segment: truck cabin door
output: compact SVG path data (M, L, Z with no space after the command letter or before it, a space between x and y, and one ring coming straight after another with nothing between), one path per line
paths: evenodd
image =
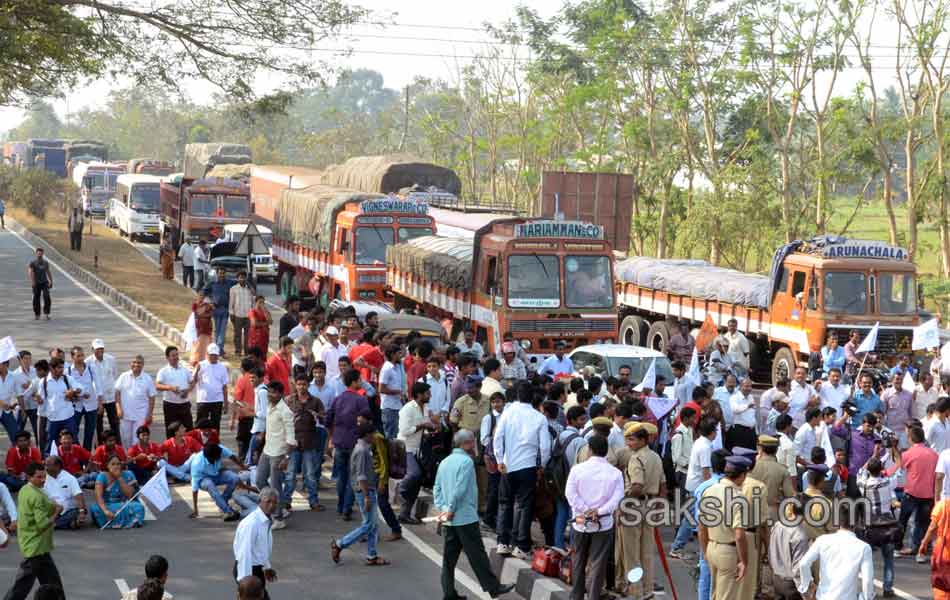
M336 247L337 254L343 257L344 261L350 247L349 234L348 228L340 227Z
M493 254L486 252L482 255L481 264L481 273L478 274L479 287L481 292L489 298L490 305L502 305L502 300L501 269L497 254Z

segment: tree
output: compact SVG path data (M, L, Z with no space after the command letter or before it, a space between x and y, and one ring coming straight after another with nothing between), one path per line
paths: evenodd
M256 97L252 87L256 75L263 71L276 76L284 88L295 89L321 83L330 65L313 57L311 51L316 43L331 38L344 26L367 16L365 9L349 6L340 0L235 0L224 3L213 0L176 0L154 4L105 0L6 0L0 18L0 105L25 102L29 97L53 95L75 85L86 77L126 75L137 83L157 82L182 92L196 78L206 80L233 99L248 100Z
M50 103L40 100L35 100L30 103L26 119L16 128L9 133L10 139L25 140L32 138L55 138L60 136L62 132L62 124L53 107Z

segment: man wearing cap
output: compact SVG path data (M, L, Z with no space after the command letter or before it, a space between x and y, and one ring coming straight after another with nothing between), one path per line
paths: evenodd
M726 476L719 482L709 487L704 494L700 505L699 526L699 542L710 568L715 600L748 600L740 595L741 582L750 567L748 541L743 524L743 502L735 501L742 496L742 486L751 464L750 459L740 456L729 456L726 460Z
M652 557L655 552L654 527L646 521L647 503L654 498L665 496L664 472L661 457L648 446L651 435L657 434L657 428L650 423L630 422L624 429L624 435L627 446L631 451L629 460L624 470L625 482L625 498L623 506L636 511L636 516L622 510L616 537L615 558L618 591L626 589L626 594L640 599L654 591L654 566ZM626 581L626 574L635 567L641 567L645 573L639 582L631 585Z
M212 426L215 430L220 430L221 414L227 411L227 402L229 378L227 368L219 361L220 355L220 350L217 344L210 344L207 351L209 358L200 362L196 373L197 383L197 420L210 419Z
M748 563L746 576L741 580L739 588L739 598L751 600L756 594L759 583L760 558L769 540L769 534L766 522L768 511L767 503L768 493L765 484L751 475L751 469L755 466L757 451L741 446L736 446L733 450L734 455L750 459L750 471L743 482L742 491L750 507L747 518L744 522L748 553Z
M154 409L154 404L157 393L154 382L150 375L144 372L144 356L138 355L132 359L129 370L120 375L115 384L115 398L120 425L120 440L126 450L130 448L136 443L136 432L139 427L151 425Z
M509 386L516 382L527 379L527 371L524 362L517 356L516 347L514 342L503 342L501 349L503 359L501 363L501 378Z
M558 340L555 344L554 355L546 358L537 373L544 375L554 376L560 373L572 374L574 370L572 360L564 355L568 344L563 340Z
M829 470L826 464L809 464L806 469L806 476L807 486L803 492L807 499L806 509L810 517L804 524L805 530L809 539L813 540L826 533L830 533L834 531L831 517L832 513L832 503L824 494L821 488Z
M339 342L339 331L336 327L331 325L323 332L327 342L323 347L317 360L321 360L327 365L327 378L332 380L340 375L339 364L339 357L348 355L346 347Z
M101 397L103 410L98 412L96 426L96 437L101 442L103 427L103 414L107 417L110 430L119 432L119 420L115 400L115 383L119 374L114 356L105 352L105 346L103 340L98 338L93 340L91 345L92 355L86 358L85 362L90 369L95 380L96 389Z
M776 456L779 446L779 442L777 438L767 435L759 435L758 440L758 454L753 469L748 476L764 483L767 494L768 517L773 520L777 520L779 504L786 498L792 497L795 493L795 489L786 467L778 463Z

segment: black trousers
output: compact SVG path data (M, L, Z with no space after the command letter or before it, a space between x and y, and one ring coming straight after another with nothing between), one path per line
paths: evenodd
M583 600L587 597L591 600L597 600L601 599L606 575L608 559L612 557L612 551L613 529L601 532L589 533L574 531L574 543L573 582L570 596L571 600ZM586 581L588 572L590 577L590 591L586 593Z
M911 540L911 549L917 551L925 533L930 526L931 514L934 504L933 498L929 499L925 499L917 498L905 492L901 502L900 517L900 524L905 533L911 517L913 514L915 525Z
M531 526L533 519L534 498L537 479L537 470L531 467L508 473L502 477L502 483L499 493L499 517L498 542L507 545L513 544L526 553L531 553Z
M219 431L223 408L223 402L209 402L207 403L199 403L197 406L196 420L200 422L203 419L210 419L213 428Z
M194 288L195 281L194 268L193 266L182 266L182 279L183 285L190 288Z
M186 427L186 430L191 430L194 428L190 402L178 403L170 403L163 400L163 415L166 428L173 422L178 422Z
M82 239L82 231L70 231L70 240L71 250L77 251L81 251Z
M96 423L97 439L99 444L104 444L103 434L104 428L104 417L108 419L109 429L118 437L120 437L119 420L115 402L103 403L104 410L104 414L98 414Z
M492 530L496 530L498 525L499 495L500 482L502 475L500 472L488 473L488 478L486 507L483 520Z
M773 585L775 596L777 600L801 600L802 597L797 589L794 581L781 578L777 576L773 578Z
M270 600L270 598L266 588L266 578L264 574L264 569L262 565L253 565L251 576L258 578L261 582L264 591L263 600ZM237 579L237 563L235 560L232 572L236 583L240 583Z
M49 315L51 311L51 300L50 291L48 283L33 286L33 297L32 301L34 314L39 317L41 313L40 306L40 299L42 295L43 309L44 314Z
M51 584L63 587L59 572L50 554L46 553L41 555L24 559L20 564L13 584L4 597L4 600L27 600L29 594L37 580L41 584Z
M496 594L501 584L493 572L482 539L478 522L458 526L446 526L441 529L444 540L443 560L441 578L444 600L455 600L459 598L455 586L455 569L460 555L463 550L484 592L491 594Z

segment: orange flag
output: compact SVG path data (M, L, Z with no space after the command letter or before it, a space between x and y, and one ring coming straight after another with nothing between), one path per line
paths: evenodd
M710 346L718 334L718 330L709 312L706 317L696 338L695 345L699 352L703 352Z

